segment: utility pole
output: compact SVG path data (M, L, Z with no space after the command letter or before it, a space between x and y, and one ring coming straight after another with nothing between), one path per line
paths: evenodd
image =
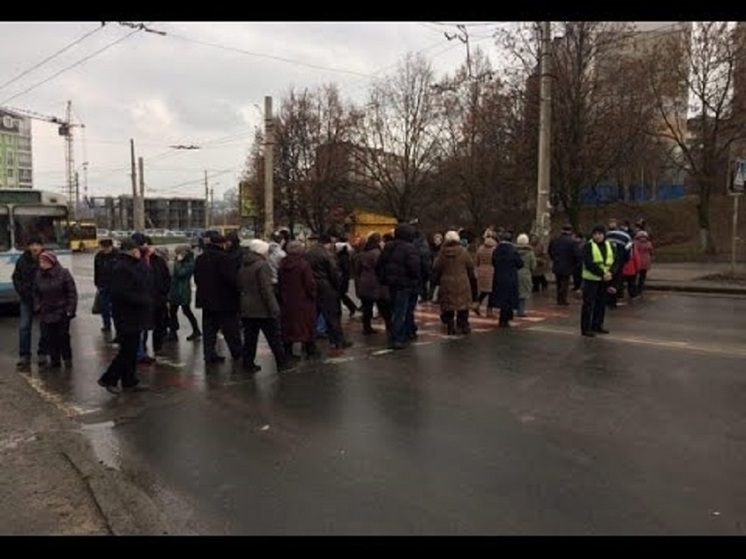
M139 180L140 192L137 200L138 216L139 221L136 229L141 230L145 230L145 203L144 162L143 157L138 157L139 171Z
M273 147L274 143L273 130L272 107L272 96L265 96L265 142L264 151L265 173L265 188L264 235L266 239L270 239L274 230L273 215L274 210L273 195Z
M208 174L206 169L204 172L205 197L205 227L206 229L210 227L211 223L210 207L209 206L210 198L208 180Z
M78 171L75 171L74 179L75 201L75 206L73 214L73 218L76 219L78 218L80 211L80 202L79 179L79 175Z
M210 221L212 224L214 212L214 188L210 188Z
M131 170L132 192L133 199L132 208L132 214L133 218L132 225L133 229L137 230L139 221L138 216L138 199L137 176L135 155L134 140L130 139L131 155Z
M537 197L535 224L535 233L545 248L549 239L551 229L549 207L550 209L550 197L551 125L551 82L550 72L551 50L551 22L541 22L540 82L540 102Z

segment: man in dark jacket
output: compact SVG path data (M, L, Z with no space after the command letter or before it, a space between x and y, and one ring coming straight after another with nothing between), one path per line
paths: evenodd
M31 362L31 347L34 310L33 301L33 289L37 270L39 266L39 257L44 249L43 240L39 237L31 237L26 249L17 260L12 276L13 285L19 298L20 321L19 326L19 356L18 367L28 367ZM47 363L46 350L43 338L40 333L37 352L37 356L40 364Z
M570 280L580 258L580 253L578 244L574 237L571 224L563 225L562 231L559 235L551 240L548 247L548 254L552 262L552 272L555 276L556 286L556 304L565 306L569 304L568 299Z
M115 264L118 260L118 250L114 248L112 239L101 239L99 243L100 248L94 258L94 284L97 289L97 296L99 300L101 312L101 316L103 323L102 332L111 332L111 300L109 287L112 279L112 270Z
M149 289L146 278L139 267L141 252L137 244L129 239L124 239L120 245L120 249L109 286L112 302L112 317L119 341L119 351L97 383L111 393L119 393L119 382L125 392L146 389L140 382L136 374L138 348L141 341L141 334L150 318L151 309Z
M395 229L393 239L385 245L376 265L376 270L378 277L382 284L388 287L391 304L391 330L389 334L389 349L403 349L406 343L415 336L414 314L411 302L413 298L418 298L421 279L421 256L413 243L415 235L414 227L409 224L398 224Z
M326 234L319 236L319 242L306 252L306 258L311 266L316 286L316 292L318 311L325 321L327 332L332 348L337 349L343 349L353 346L352 342L346 340L341 324L341 279L334 252L334 244L332 238Z
M226 252L223 247L226 240L216 232L207 232L204 238L204 250L195 260L194 280L196 285L195 306L202 310L203 356L205 363L210 364L224 361L225 357L219 354L216 348L218 331L222 332L232 358L239 361L242 357L242 344L240 326L240 305L239 294L236 282L239 264L239 260Z

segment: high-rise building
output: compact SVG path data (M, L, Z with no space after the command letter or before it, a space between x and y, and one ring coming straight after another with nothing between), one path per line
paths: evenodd
M4 110L0 110L0 188L32 188L32 163L31 122L29 118Z

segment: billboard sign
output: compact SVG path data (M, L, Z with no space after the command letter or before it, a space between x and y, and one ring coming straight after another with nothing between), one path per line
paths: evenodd
M245 182L241 182L239 186L239 194L240 216L243 218L253 218L257 216L256 207L251 193L249 184Z
M729 188L729 194L734 195L743 194L745 190L744 186L746 183L746 159L735 159L730 175Z
M16 115L0 110L0 131L7 132L20 133L20 124L21 120Z

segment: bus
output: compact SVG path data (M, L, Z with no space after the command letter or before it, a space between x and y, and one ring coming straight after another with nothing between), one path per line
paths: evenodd
M0 188L0 303L18 303L18 298L12 283L12 276L16 262L25 249L29 238L36 236L41 237L47 249L55 250L61 265L72 270L72 261L71 248L68 235L68 213L67 200L63 195L43 190L15 188Z
M98 232L98 228L95 222L91 221L69 221L69 238L71 249L78 252L84 252L88 250L97 250L99 239Z

